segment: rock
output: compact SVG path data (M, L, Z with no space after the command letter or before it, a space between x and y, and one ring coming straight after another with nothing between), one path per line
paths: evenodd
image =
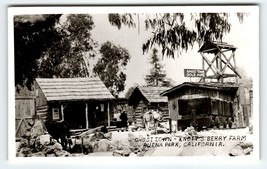
M17 152L18 152L22 149L20 148L27 147L28 147L28 140L24 138L24 139L21 140L18 147Z
M26 156L23 152L23 148L18 152L17 151L16 156L19 157L26 157Z
M146 140L142 135L137 136L131 133L128 134L129 145L134 148L142 149L145 143L145 139Z
M187 135L193 136L197 135L197 133L194 128L195 127L190 126L192 127L187 127L184 131L184 133L189 134Z
M59 143L55 143L52 147L53 150L63 150L63 148L61 144Z
M40 143L40 139L36 139L34 147L35 149L35 151L42 151L45 145L43 145Z
M249 148L253 149L253 143L251 142L243 142L239 143L239 144L242 149L246 149Z
M56 157L56 155L54 154L47 154L46 157Z
M139 131L145 131L145 129L140 127L136 130Z
M124 146L122 152L124 157L125 156L129 156L132 152L128 146Z
M244 148L243 153L246 155L250 155L253 150L253 149L249 147L245 149Z
M30 139L31 135L31 131L32 130L28 129L27 130L23 135L22 137L28 139Z
M128 156L133 157L137 157L137 154L135 153L130 153L130 155Z
M47 146L43 148L43 152L45 155L48 154L54 153L54 150L53 145L48 145L50 146Z
M229 152L229 156L244 156L245 155L242 148L238 145L236 146Z
M112 136L112 133L105 133L104 136L104 138L111 140Z
M84 153L88 153L86 154L90 153L99 151L98 150L98 142L96 141L89 141L91 142L86 142L88 143L83 145L83 149Z
M39 137L40 141L40 144L43 145L48 145L50 143L51 137L49 134L44 134L46 135L40 135L40 139Z
M31 154L31 157L45 157L45 154L41 152L39 152Z
M29 144L30 147L34 147L36 140L37 139L30 139Z
M22 153L27 155L32 153L32 149L27 147L26 147L22 149Z
M110 144L109 140L105 139L102 139L98 141L98 150L96 151L101 152L106 152L110 150Z
M34 121L34 123L33 127L32 127L30 132L31 136L31 138L36 138L38 136L46 134L47 132L46 128L43 122L41 121L43 120L37 119Z
M123 145L122 141L118 140L114 141L111 141L110 144L110 149L111 151L118 150L122 150L123 146Z
M116 156L122 156L123 152L122 150L117 150L113 151L113 154L111 155Z
M58 151L54 151L56 152L54 153L56 157L66 157L70 156L70 153L66 151L62 150L56 150Z

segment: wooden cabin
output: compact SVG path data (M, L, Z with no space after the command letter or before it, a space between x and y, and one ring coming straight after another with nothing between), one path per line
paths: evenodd
M162 93L162 96L167 96L168 98L169 110L170 118L175 121L177 121L178 130L182 130L189 126L208 127L213 127L215 124L216 119L218 123L217 125L221 125L226 126L229 119L233 120L235 115L234 110L235 112L237 107L236 98L236 93L238 88L236 85L223 83L205 83L185 82L166 91Z
M68 123L71 129L85 129L94 128L103 125L110 126L110 102L115 99L103 83L97 76L93 78L37 78L35 86L37 96L36 101L36 113L45 120L55 121L59 121L63 120Z
M168 107L168 101L166 96L161 96L160 94L164 91L170 88L166 87L142 87L140 86L135 88L129 98L129 106L132 106L134 115L133 114L134 123L138 126L143 126L143 114L149 110L155 109L159 109L163 114L163 119L166 120L169 118Z

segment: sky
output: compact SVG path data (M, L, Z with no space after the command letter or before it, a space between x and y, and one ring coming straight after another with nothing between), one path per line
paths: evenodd
M128 88L136 84L145 85L144 76L148 74L151 67L149 63L149 57L151 56L151 52L143 54L142 49L142 44L152 35L151 31L146 31L144 24L142 21L145 17L145 15L140 15L140 33L138 33L138 29L125 27L123 25L120 30L116 27L112 26L108 21L107 14L92 14L95 25L95 27L92 31L92 37L101 44L107 41L111 41L115 44L125 48L129 51L131 58L125 70L124 70L127 76L125 91L119 95L124 95ZM246 74L252 78L258 75L258 68L254 66L257 65L259 53L258 27L257 16L255 13L250 13L244 17L244 23L240 23L234 13L230 13L229 21L231 24L231 32L224 37L223 41L228 43L237 47L235 54L237 66L245 70ZM174 59L164 57L161 62L163 65L168 77L174 80L176 86L186 81L198 81L198 78L192 78L184 77L184 69L202 69L202 58L199 52L198 54L199 45L195 44L193 48L187 51L182 53ZM161 52L159 50L159 54L161 58Z

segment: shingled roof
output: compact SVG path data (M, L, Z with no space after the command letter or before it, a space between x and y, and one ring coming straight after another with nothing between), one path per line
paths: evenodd
M190 82L185 82L172 88L161 93L161 96L167 96L172 93L176 91L181 90L185 87L187 86L190 87L194 87L210 89L219 90L220 90L237 91L238 87L237 85L230 83L206 83Z
M148 101L148 102L152 103L155 102L153 103L160 102L168 102L168 101L167 97L159 95L163 92L169 89L168 87L142 87L140 86L135 89L135 90L139 90L142 94Z
M102 100L115 99L103 83L98 77L93 77L95 78L36 78L36 81L40 87L45 96L48 101L60 101L81 100Z

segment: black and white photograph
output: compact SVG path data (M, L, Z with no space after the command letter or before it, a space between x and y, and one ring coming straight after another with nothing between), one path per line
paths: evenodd
M258 159L260 154L259 131L259 6L236 6L161 6L75 7L9 7L8 12L8 63L9 107L8 118L9 126L8 135L9 159L30 159L34 157L44 158L49 157L53 159L57 157L75 158L114 157L131 158L152 157L213 157Z

